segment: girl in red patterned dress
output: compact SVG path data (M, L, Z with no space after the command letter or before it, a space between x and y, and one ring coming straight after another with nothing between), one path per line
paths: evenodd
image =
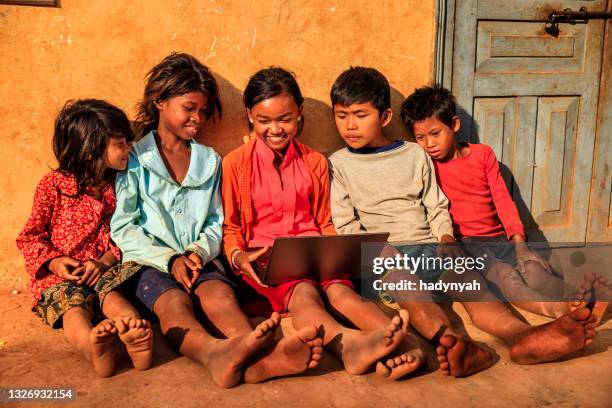
M105 101L90 99L66 103L56 120L53 141L54 154L59 164L58 168L43 177L36 189L31 215L17 239L17 246L24 256L26 269L31 278L31 289L33 296L32 310L53 328L63 327L67 340L91 362L97 375L104 377L114 374L117 337L123 342L136 369L148 369L152 361L152 333L149 322L142 319L126 299L117 291L109 293L102 306L103 315L110 317L93 326L91 321L101 316L96 298L96 286L103 274L120 260L121 252L110 240L110 219L117 204L113 186L116 172L126 169L133 134L125 113Z

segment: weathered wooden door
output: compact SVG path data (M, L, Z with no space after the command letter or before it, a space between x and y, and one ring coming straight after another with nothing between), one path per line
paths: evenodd
M455 4L454 29L450 85L462 108L464 136L474 142L478 141L491 145L502 165L503 172L531 239L545 239L551 243L585 243L589 209L599 88L601 72L604 20L593 20L580 24L560 24L560 35L556 38L544 32L544 21L552 10L586 7L591 11L606 10L606 0L575 1L501 0L456 0Z

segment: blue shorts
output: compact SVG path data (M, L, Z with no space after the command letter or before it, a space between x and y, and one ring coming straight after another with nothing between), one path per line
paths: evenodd
M421 257L428 258L437 258L438 256L436 251L439 244L433 243L431 244L424 244L402 245L395 246L397 250L412 258L417 258ZM414 271L421 280L428 283L434 283L438 281L445 271L446 270L435 267L429 268L421 267Z
M464 237L461 242L466 253L472 257L484 257L485 261L485 267L483 271L485 275L496 263L506 263L512 266L516 266L516 258L515 245L513 241L509 241L505 236L489 237L476 236L472 237Z
M413 258L417 258L421 257L426 258L438 258L437 251L438 243L425 243L423 244L399 245L395 245L395 248L409 257ZM446 271L435 263L436 264L428 268L426 267L419 267L414 271L420 280L428 284L437 282ZM434 302L446 302L451 299L444 293L439 291L432 291L430 294Z
M165 292L170 289L183 289L182 285L180 284L168 273L163 272L153 267L145 266L141 271L136 285L135 294L136 298L151 312L153 312L153 307L158 298ZM226 274L227 269L219 259L216 258L205 265L200 275L193 288L195 290L202 282L212 280L219 280L225 282L235 289L235 284Z

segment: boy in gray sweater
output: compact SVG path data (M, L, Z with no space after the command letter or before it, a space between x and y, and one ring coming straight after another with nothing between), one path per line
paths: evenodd
M390 123L392 116L389 83L381 73L371 68L355 67L347 70L338 77L331 90L331 101L337 128L347 147L336 152L330 158L332 176L331 201L333 223L339 233L388 232L391 246L386 252L387 257L435 258L456 259L466 256L455 241L446 198L437 185L433 164L425 151L415 143L386 139L382 129ZM413 289L395 295L401 307L409 311L413 327L428 339L437 343L437 356L443 374L458 377L469 375L489 367L493 361L491 352L471 340L465 333L459 334L453 327L447 315L436 301L443 299L461 301L477 328L503 339L510 347L510 357L519 364L531 364L555 360L592 343L594 334L593 321L589 308L583 308L547 324L534 327L517 318L506 304L501 302L488 290L485 279L479 272L452 270L435 262L437 266L418 267L413 271L391 269L382 280L389 282L414 281ZM472 281L481 289L468 294L460 290L447 290L442 297L432 296L420 283L433 284L437 282L447 283ZM345 313L349 318L356 313ZM365 323L354 321L357 326Z

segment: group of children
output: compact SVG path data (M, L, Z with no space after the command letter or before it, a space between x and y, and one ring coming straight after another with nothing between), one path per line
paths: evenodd
M401 310L391 318L376 303L364 300L344 275L325 281L302 279L271 287L262 284L251 263L265 262L276 237L389 231L390 252L458 256L464 251L486 251L488 241L515 241L515 250L496 253L485 274L468 274L486 287L489 280L503 291L538 291L555 286L573 294L562 302L524 302L520 306L558 319L536 328L517 318L509 307L485 288L475 301L450 292L448 300L462 301L475 325L510 344L510 357L520 365L553 361L591 344L598 315L586 306L596 292L609 296L611 285L598 275L590 274L576 291L546 271L547 263L526 247L522 222L500 176L496 157L488 146L457 143L454 137L460 125L452 95L441 87L422 87L404 101L401 116L418 143L387 139L382 131L392 118L389 83L381 73L371 68L350 68L337 78L330 94L337 130L347 145L328 159L297 140L305 121L302 94L293 74L277 66L260 70L251 77L242 95L253 139L221 159L214 150L195 141L206 121L220 119L223 113L217 84L209 69L189 54L172 53L148 73L143 99L138 107L136 142L125 113L102 100L78 100L67 103L56 120L53 145L59 168L43 177L36 190L32 213L17 240L31 278L33 309L53 328L63 327L68 340L91 362L98 376L112 376L122 344L137 369L148 369L152 364L153 336L150 323L138 311L153 312L167 341L175 350L208 368L215 383L223 387L301 373L319 363L324 348L337 356L350 374L363 374L372 369L389 379L400 379L425 363L425 351L416 336L408 330L409 322L422 336L435 343L442 373L460 377L488 368L494 360L489 350L455 330L435 294L423 293L431 302L416 302L398 298ZM274 313L254 327L240 305L248 290L266 299ZM454 280L459 276L448 271L422 269L416 275L390 270L384 279ZM282 313L290 314L296 332L278 339L277 331ZM462 250L457 240L476 244Z

